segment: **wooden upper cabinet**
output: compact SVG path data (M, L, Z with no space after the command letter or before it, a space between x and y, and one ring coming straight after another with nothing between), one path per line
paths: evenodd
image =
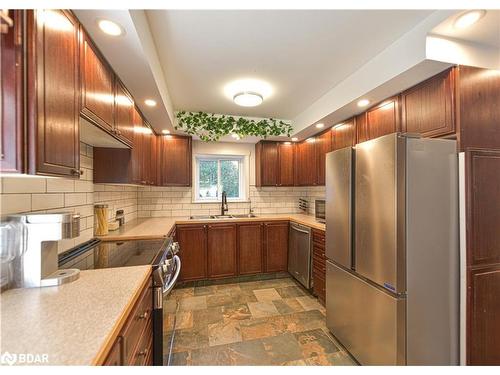
M401 97L402 105L402 132L416 133L420 134L424 137L437 137L451 135L456 133L454 114L454 70L450 69L442 73L433 77L402 93Z
M81 37L81 80L82 84L81 105L81 115L105 130L112 133L114 132L114 95L115 91L114 82L114 76L113 72L93 44L88 35L82 28Z
M164 186L191 186L191 178L192 150L191 137L171 135L166 135L164 136L158 136L159 161L158 168L158 184Z
M279 166L278 185L281 186L293 186L294 184L295 155L295 144L288 142L278 142L278 162Z
M236 224L216 224L212 225L208 225L207 244L207 250L208 262L207 266L209 278L214 278L236 276L237 272L236 229Z
M14 22L13 26L7 28L7 33L0 33L0 74L1 72L0 87L1 91L0 98L1 102L0 119L1 134L0 145L0 171L4 173L20 173L24 171L23 164L23 113L22 50L23 46L22 39L22 10L9 10L9 16Z
M303 141L295 145L296 154L295 161L295 184L299 186L311 186L317 184L317 162L316 143L314 138L310 138L309 141Z
M341 149L347 147L353 147L356 143L356 131L355 118L351 118L336 126L331 129L332 150L336 150Z
M260 156L261 167L260 171L261 175L261 186L277 186L278 182L278 146L277 142L260 142L261 147Z
M385 135L400 131L400 121L399 100L397 96L384 101L366 112L366 128L368 139L374 139L379 137Z
M264 224L264 244L265 248L264 252L265 256L265 263L264 272L274 272L287 271L288 265L288 249L289 227L289 222L269 222Z
M294 145L289 142L261 141L255 145L256 153L256 186L294 186Z
M27 12L27 41L27 93L29 148L29 172L35 174L66 176L79 176L79 95L80 91L79 70L79 25L77 20L71 12L62 10L36 10Z
M366 141L370 139L368 133L367 125L366 112L364 112L354 117L356 118L355 119L356 137L356 142L354 143L361 143Z
M134 102L131 96L123 84L116 78L115 97L115 119L114 124L116 135L122 139L127 144L132 145L134 136Z
M316 143L317 165L317 181L316 181L318 185L325 185L325 176L326 154L332 150L331 137L331 130L328 130L323 133L315 137Z
M238 231L238 262L239 274L242 275L259 273L263 272L263 244L262 237L263 223L247 223L237 225Z
M133 112L133 147L131 151L131 164L130 166L131 170L130 172L132 181L137 184L141 184L142 180L142 161L144 153L144 132L145 126L143 118L137 108L134 107Z

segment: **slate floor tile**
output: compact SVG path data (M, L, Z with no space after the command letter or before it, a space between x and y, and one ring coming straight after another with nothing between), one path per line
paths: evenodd
M297 297L297 301L301 304L305 311L306 310L319 310L323 308L321 304L316 299L311 296L300 296L302 297Z
M298 342L301 347L303 358L308 358L316 356L323 356L327 354L332 353L339 351L339 349L325 333L320 329L313 330L296 333L294 335Z
M272 302L250 302L247 304L253 317L256 318L260 318L267 317L279 314L275 306Z
M207 308L206 296L191 296L193 297L189 297L181 299L180 302L179 310L183 311L194 310L202 310Z
M214 346L232 343L242 341L241 331L239 323L235 321L224 321L217 323L208 325L208 332L209 346Z
M296 286L286 286L284 287L280 287L276 288L276 290L281 297L282 298L300 297L306 295L304 291L300 288Z
M301 348L293 334L287 333L281 335L264 338L262 340L264 347L273 364L278 365L291 361L301 359L303 358Z
M222 307L222 312L224 320L232 320L241 321L250 319L252 316L247 304L237 304L233 305L227 306Z
M274 288L266 288L268 289L264 289L254 290L253 294L254 293L256 297L259 302L271 302L275 300L278 300L282 298Z

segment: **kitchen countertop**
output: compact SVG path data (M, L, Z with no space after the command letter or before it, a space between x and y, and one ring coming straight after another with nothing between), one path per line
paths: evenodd
M93 365L102 363L112 345L143 288L150 279L151 266L139 266L81 271L79 279L71 283L55 287L20 289L12 289L0 294L1 322L1 331L0 352L40 354L48 354L48 363L34 363L38 364L61 365Z
M287 220L308 226L315 229L325 230L325 224L316 221L314 216L303 214L262 214L252 218L213 219L199 220L192 220L187 217L142 218L131 221L127 223L115 231L111 231L106 235L97 237L104 241L116 241L146 239L157 239L165 237L173 228L176 224L193 224L216 223L225 222L223 223L262 221L278 221Z

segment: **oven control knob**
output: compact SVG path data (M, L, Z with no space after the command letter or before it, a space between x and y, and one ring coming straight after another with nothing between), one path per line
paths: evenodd
M180 246L179 248L179 243L177 242L173 242L171 246L171 250L174 255L175 255L179 252Z

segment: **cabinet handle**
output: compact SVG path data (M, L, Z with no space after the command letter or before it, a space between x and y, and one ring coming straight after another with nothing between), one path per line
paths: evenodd
M136 356L146 356L148 352L148 349L147 348L137 353Z
M71 169L71 174L76 175L83 175L83 170L77 169Z
M138 319L147 319L149 315L148 311L145 311L144 313L138 316Z

